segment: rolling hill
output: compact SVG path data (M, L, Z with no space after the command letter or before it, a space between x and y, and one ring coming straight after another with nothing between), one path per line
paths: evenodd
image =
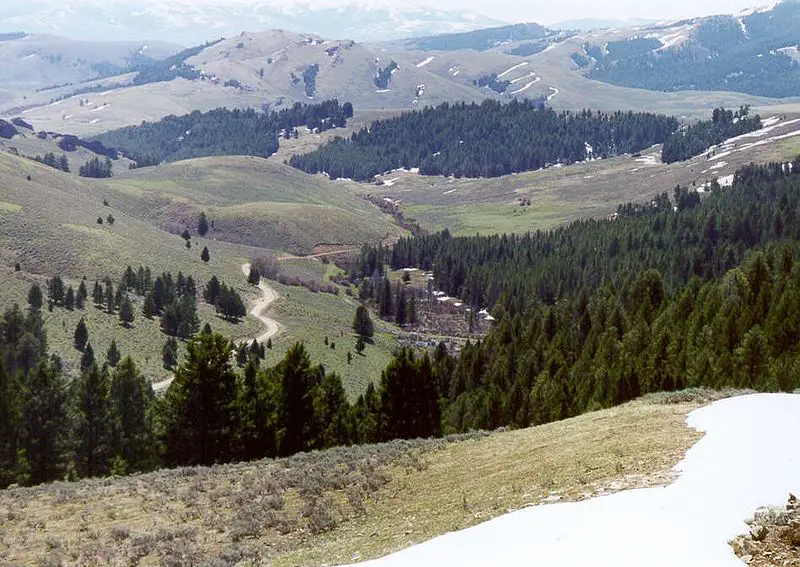
M682 21L672 24L645 27L623 39L597 43L588 40L574 57L576 64L588 68L587 77L618 85L653 90L675 91L684 90L723 90L777 98L800 96L800 64L798 60L798 31L800 27L800 1L786 0L767 10L752 10L733 16L726 15Z
M276 30L256 33L244 32L198 49L179 58L181 73L159 77L159 81L142 84L143 71L131 66L119 68L120 76L86 77L86 82L38 93L10 91L0 95L0 116L22 116L38 129L88 135L173 115L222 107L278 108L292 103L333 98L351 102L357 111L395 111L454 101L479 102L485 99L543 98L556 109L640 110L693 117L703 114L709 107L722 106L788 104L797 100L772 98L732 92L732 85L720 84L697 85L695 89L666 92L636 88L642 85L612 84L591 78L576 62L576 55L589 46L612 44L644 33L642 29L604 30L578 34L554 32L533 24L399 42L361 43L350 40L334 40L315 35ZM666 37L684 28L673 26L645 33Z

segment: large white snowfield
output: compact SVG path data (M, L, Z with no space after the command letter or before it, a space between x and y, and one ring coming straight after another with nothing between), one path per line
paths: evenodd
M450 533L378 560L361 563L359 567L436 566L478 567L553 566L741 567L743 563L734 555L727 541L749 530L745 522L762 505L780 506L785 503L789 492L800 494L800 395L782 394L756 394L722 400L692 412L687 425L705 433L675 468L680 474L674 483L665 487L632 490L572 503L551 504L526 508L459 532Z

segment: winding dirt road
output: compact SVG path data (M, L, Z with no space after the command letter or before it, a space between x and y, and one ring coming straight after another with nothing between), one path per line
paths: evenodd
M254 305L249 312L249 315L258 319L264 324L266 331L255 339L260 343L263 343L277 334L280 330L280 324L273 319L264 314L278 297L276 292L262 278L259 283L258 287L262 296ZM242 265L242 272L248 277L250 269L250 264L248 263Z
M270 307L278 297L277 293L266 283L264 279L261 279L258 286L261 293L261 297L253 306L247 314L256 318L262 322L265 327L265 332L255 338L259 343L263 343L277 334L280 330L280 324L275 320L265 315ZM172 382L174 378L169 378L152 384L153 391L157 394L163 394ZM249 275L250 267L250 263L242 264L241 270L245 276ZM251 343L252 339L240 341L240 344L244 342Z

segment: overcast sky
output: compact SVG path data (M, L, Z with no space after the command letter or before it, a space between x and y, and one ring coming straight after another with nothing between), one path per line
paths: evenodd
M359 3L374 4L384 6L418 6L451 10L461 10L482 14L499 20L517 22L523 21L546 23L583 18L628 19L638 18L663 20L724 13L736 13L742 10L765 2L765 0L671 0L667 1L645 0L608 0L601 2L589 0L354 0ZM104 4L117 3L126 3L134 10L146 4L157 4L162 6L187 4L196 6L211 3L216 5L231 4L244 5L264 2L285 7L295 4L318 4L328 6L353 4L353 0L139 0L133 3L123 0L103 0ZM25 3L11 0L0 0L0 13L9 12L25 13L35 6L59 7L63 8L72 5L90 3L98 0L29 0Z

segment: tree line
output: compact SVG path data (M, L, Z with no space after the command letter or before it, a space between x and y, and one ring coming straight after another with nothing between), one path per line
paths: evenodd
M219 108L205 113L197 111L181 116L169 116L157 122L131 126L101 134L94 139L107 146L119 148L139 166L154 165L163 162L218 155L238 155L269 156L278 150L278 134L282 131L291 131L300 125L321 131L346 125L346 120L352 117L353 109L349 102L341 106L337 100L329 100L313 105L304 105L297 103L291 107L267 113L258 112L252 108L246 110Z
M344 139L339 137L308 154L291 156L290 165L309 173L327 172L331 177L350 178L361 181L370 180L376 175L399 168L418 168L422 175L454 175L458 177L494 177L516 172L534 170L559 163L570 164L590 158L600 158L635 152L665 141L678 126L676 119L656 114L625 112L605 113L588 110L574 113L543 108L537 101L513 101L506 104L488 99L480 104L450 103L405 113L393 119L377 121Z
M703 199L693 190L677 187L672 200L664 192L648 203L619 206L614 220L581 220L557 229L517 235L496 235L454 238L447 231L414 238L402 238L392 248L365 246L350 273L355 282L387 268L415 267L433 272L436 288L477 308L504 305L510 311L523 311L527 305L536 302L552 304L581 287L596 289L606 280L618 287L644 269L653 268L661 272L668 290L674 290L694 276L706 279L720 277L743 261L748 250L775 241L796 242L800 236L797 220L800 216L800 185L797 181L800 164L800 158L791 165L777 164L744 167L736 172L733 187L723 189L712 183L710 195Z
M736 112L722 108L714 108L711 120L702 121L686 126L671 134L663 144L661 160L665 163L673 163L679 161L684 161L701 154L728 139L761 129L763 125L759 116L749 116L749 110L748 106L743 106Z

